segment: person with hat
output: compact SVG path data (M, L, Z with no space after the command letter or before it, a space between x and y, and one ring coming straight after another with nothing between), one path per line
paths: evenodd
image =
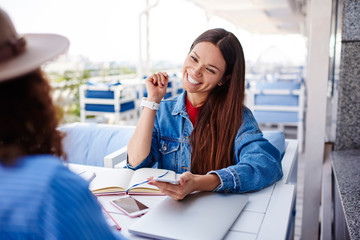
M62 36L54 34L32 34L18 35L11 20L5 11L0 8L0 174L0 239L123 239L122 235L111 228L106 222L99 204L88 188L88 182L69 170L64 164L60 157L65 157L61 142L63 136L57 129L58 122L55 109L50 94L51 88L40 66L46 62L65 52L69 46L69 40Z

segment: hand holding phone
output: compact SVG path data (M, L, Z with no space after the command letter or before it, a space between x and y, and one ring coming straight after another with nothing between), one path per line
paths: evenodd
M112 202L110 203L123 212L127 215L131 217L136 217L144 214L149 211L149 208L147 206L135 199L130 196L127 195L115 200L111 201Z
M159 178L154 178L153 180L161 182L170 183L176 185L180 184L179 183L178 179L172 180L173 179Z

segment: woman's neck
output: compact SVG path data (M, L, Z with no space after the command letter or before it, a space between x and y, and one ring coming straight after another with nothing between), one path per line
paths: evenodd
M187 94L186 96L189 101L193 107L201 107L205 101L207 97L207 95L205 94L195 93L191 93L187 92L186 94Z

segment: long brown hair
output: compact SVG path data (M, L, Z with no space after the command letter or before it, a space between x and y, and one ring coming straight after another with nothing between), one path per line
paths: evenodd
M64 156L62 145L61 143L62 135L56 128L58 124L58 120L56 116L55 108L50 95L51 87L40 69L26 75L0 83L0 162L6 165L10 165L14 163L15 159L21 156L39 154L50 154L58 156Z
M209 94L205 102L200 110L198 119L190 138L192 150L191 163L191 172L200 174L204 174L211 170L216 170L227 167L234 164L234 140L243 120L243 115L245 91L245 61L242 47L235 35L223 29L211 29L200 35L192 44L190 51L200 42L210 42L219 47L226 63L226 69L223 77L221 86L216 86Z

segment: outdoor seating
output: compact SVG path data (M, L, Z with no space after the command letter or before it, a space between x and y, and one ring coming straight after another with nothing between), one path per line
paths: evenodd
M64 151L67 155L67 162L95 166L104 166L104 157L112 153L117 150L127 146L128 142L133 134L135 126L116 125L89 123L71 123L59 127L60 131L66 134L63 140Z
M247 91L247 105L253 112L256 119L260 126L272 125L276 126L278 130L285 131L285 126L295 126L297 132L296 136L299 141L299 150L302 151L302 146L304 138L304 116L305 108L304 110L305 98L305 88L303 83L298 81L279 81L269 82L264 81L260 82L252 82L250 87Z
M110 84L112 85L97 84L93 85L85 84L80 86L80 109L81 121L83 122L87 121L87 116L94 116L108 114L114 114L114 123L118 124L121 119L129 120L137 118L137 109L136 111L137 96L135 88L131 87L127 87L120 84Z

